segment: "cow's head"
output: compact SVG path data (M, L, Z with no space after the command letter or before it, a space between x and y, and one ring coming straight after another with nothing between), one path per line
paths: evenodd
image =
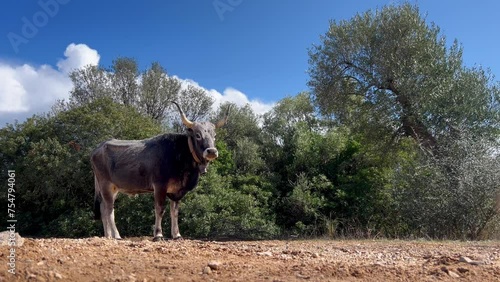
M212 122L193 122L188 120L180 106L175 102L171 102L176 105L180 113L182 121L187 128L189 147L196 162L202 165L204 171L206 168L206 164L218 157L218 151L215 146L215 130L225 124L227 120L229 109L229 107L225 117L214 125Z

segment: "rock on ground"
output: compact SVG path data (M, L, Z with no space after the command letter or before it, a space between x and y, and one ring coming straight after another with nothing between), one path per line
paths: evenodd
M14 243L17 246L22 246L24 243L24 238L23 238L17 233L9 231L2 231L4 232L0 232L0 245L3 246L13 246Z

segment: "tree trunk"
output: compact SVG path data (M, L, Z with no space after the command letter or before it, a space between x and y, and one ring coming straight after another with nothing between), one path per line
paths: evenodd
M402 131L403 135L411 137L417 141L423 148L435 154L437 150L437 141L434 136L430 133L428 129L418 117L418 116L413 109L413 106L409 100L408 97L398 91L395 87L393 80L388 80L388 87L384 87L393 92L396 96L396 101L398 102L402 109L400 120L402 124L400 130Z

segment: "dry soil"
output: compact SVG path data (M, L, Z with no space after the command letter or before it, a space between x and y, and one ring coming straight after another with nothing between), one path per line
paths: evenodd
M15 276L9 273L7 262L0 265L0 281L243 281L247 282L252 281L500 281L500 242L452 242L396 241L383 240L377 241L323 240L237 241L168 240L161 242L152 242L150 237L116 240L100 238L70 239L33 239L25 238L23 245L16 248ZM2 246L0 261L8 262L9 246Z

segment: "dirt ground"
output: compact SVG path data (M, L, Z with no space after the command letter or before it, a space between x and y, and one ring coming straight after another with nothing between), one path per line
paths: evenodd
M190 240L168 240L161 242L152 242L150 237L116 240L100 238L70 239L25 239L24 244L16 249L16 275L9 273L7 263L0 264L0 281L243 281L247 282L254 281L500 281L500 242L455 242L387 241L294 240L286 241L229 241L225 242ZM0 261L8 261L10 247L2 246Z

